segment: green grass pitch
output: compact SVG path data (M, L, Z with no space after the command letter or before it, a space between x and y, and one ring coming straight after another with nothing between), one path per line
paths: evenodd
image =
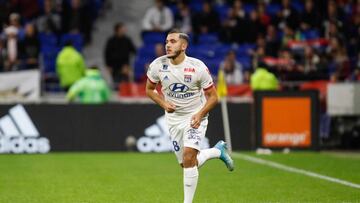
M0 155L0 203L139 203L181 203L183 198L182 171L172 153L152 154L128 153L114 152L116 153L52 153L44 155ZM285 171L254 163L238 158L234 158L236 167L234 172L229 172L220 160L210 160L201 168L198 186L194 202L205 203L274 202L360 202L360 189L354 188L331 182ZM244 154L268 160L359 184L360 184L360 154L297 152L286 154L276 153L270 156L262 155L256 155L250 151Z

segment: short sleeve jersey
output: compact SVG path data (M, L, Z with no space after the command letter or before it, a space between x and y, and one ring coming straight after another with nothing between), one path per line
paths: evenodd
M172 64L167 56L161 56L153 61L150 65L147 74L148 79L154 84L161 83L162 87L162 92L166 100L176 105L176 109L174 113L166 113L166 116L172 120L176 117L184 117L191 116L200 110L205 105L206 99L203 91L213 87L213 81L209 70L203 62L195 58L186 56L183 62L177 65Z

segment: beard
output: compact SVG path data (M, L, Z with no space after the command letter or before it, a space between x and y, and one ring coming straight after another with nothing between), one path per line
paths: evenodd
M167 58L171 59L175 59L176 58L180 55L182 51L180 50L176 50L178 51L173 51L175 52L171 55L167 55Z

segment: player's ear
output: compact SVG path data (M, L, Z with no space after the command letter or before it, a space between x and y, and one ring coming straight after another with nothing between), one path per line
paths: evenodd
M183 41L181 46L182 50L186 50L188 46L188 43Z

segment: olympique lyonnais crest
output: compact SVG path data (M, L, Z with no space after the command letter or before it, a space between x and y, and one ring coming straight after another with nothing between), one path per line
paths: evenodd
M184 82L189 82L187 83L191 82L192 78L192 76L190 75L184 75Z
M163 70L167 70L168 69L168 65L163 64L165 65L163 65Z

